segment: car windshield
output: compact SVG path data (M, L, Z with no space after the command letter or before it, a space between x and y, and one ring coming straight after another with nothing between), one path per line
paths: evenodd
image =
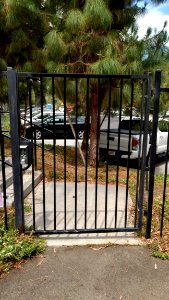
M65 121L64 115L55 115L55 123L64 123ZM77 122L80 123L84 123L85 121L85 120L84 116L77 116ZM48 117L44 120L47 121L49 123L53 123L53 116L49 116L51 117ZM70 118L73 123L76 123L76 116L74 116L70 115ZM66 123L69 123L69 119L67 115L66 118Z

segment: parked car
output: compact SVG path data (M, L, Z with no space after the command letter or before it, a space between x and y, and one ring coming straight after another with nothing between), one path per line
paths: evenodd
M120 121L118 129L110 129L108 132L108 129L103 129L100 131L100 135L99 150L102 157L107 154L113 156L118 156L122 158L138 159L140 155L142 158L142 147L144 132L144 119L142 122L140 118L134 118L130 121L127 117ZM157 156L161 156L165 155L167 148L169 121L166 119L159 119L157 133L157 139L156 152ZM146 154L148 159L150 152L151 143L152 127L152 123L150 120L149 122L147 148L147 152ZM109 145L109 149L107 149L107 145Z
M25 125L30 125L31 121L33 123L38 123L42 122L42 119L45 120L49 117L53 115L53 110L51 109L44 109L42 114L41 110L36 111L32 112L32 121L30 118L30 113L26 115L26 117L21 116L21 125L27 124ZM55 114L59 115L58 114L63 116L64 114L63 112L59 111L55 111Z
M32 123L32 126L27 127L26 130L26 138L31 138L36 135L36 139L41 139L42 137L47 138L53 138L55 135L55 138L59 139L63 139L64 138L69 139L74 138L74 136L67 115L65 120L63 112L62 114L55 114L55 118L54 119L52 115L44 120L42 124L42 122L36 122ZM77 117L77 124L76 121L76 117L71 115L71 119L73 126L78 138L82 140L84 132L85 126L85 118L82 116Z
M64 105L60 106L58 110L61 112L64 112Z
M25 112L21 112L20 117L21 126L22 125L26 124L24 125L26 125L30 123L30 112L29 110L26 114L25 116ZM32 113L32 119L37 115L41 114L40 113L40 110L33 110Z

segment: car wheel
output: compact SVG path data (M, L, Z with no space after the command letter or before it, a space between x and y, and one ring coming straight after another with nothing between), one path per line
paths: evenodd
M83 139L84 131L82 131L82 130L78 132L78 137L79 139Z
M41 131L40 130L36 130L35 135L36 133L36 137L37 141L39 139L41 139L42 135Z

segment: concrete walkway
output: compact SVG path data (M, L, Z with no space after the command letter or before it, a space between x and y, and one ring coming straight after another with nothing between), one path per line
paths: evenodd
M112 247L76 247L48 248L45 254L40 256L29 261L19 269L11 271L9 275L0 280L0 299L9 300L75 300L129 300L169 300L169 261L164 261L151 257L151 252L148 248L140 246L114 246Z
M69 234L50 236L46 237L49 245L54 245L58 246L67 245L105 244L110 243L117 244L140 244L140 240L136 238L135 233L94 233L90 234L84 233L82 234ZM66 194L65 191L65 187L63 182L56 182L56 228L63 231L65 222L66 224L66 229L75 229L75 183L66 182ZM47 230L52 230L54 227L54 186L53 182L45 182L45 191L43 191L43 183L41 182L37 187L35 191L35 225L36 229L43 230L44 226L44 216L45 214L45 224ZM94 184L87 184L87 229L95 229L95 209L96 205L95 198L96 189ZM85 183L77 183L77 229L85 229ZM97 185L97 228L105 228L105 196L106 190L105 185ZM107 228L114 228L115 224L115 204L116 188L112 185L108 185L107 210ZM117 221L116 228L125 228L125 217L126 195L126 188L123 186L119 186L118 194L117 217ZM133 222L131 214L132 200L128 194L127 221L127 227L133 227ZM25 215L26 226L32 226L33 222L33 217L32 212ZM32 193L27 197L26 202L30 205L32 205ZM45 213L43 215L44 210L43 195L45 192ZM65 219L65 193L66 195L66 222Z

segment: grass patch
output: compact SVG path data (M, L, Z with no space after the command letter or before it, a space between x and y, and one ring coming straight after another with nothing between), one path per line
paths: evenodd
M149 246L152 250L152 256L162 259L169 259L169 184L168 186L169 180L169 176L167 176L166 180L167 182L165 196L164 214L163 221L163 227L162 236L161 238L160 233L162 214L163 199L164 183L164 175L155 175L154 180L155 178L154 185L154 192L153 205L152 218L151 237L147 242ZM147 201L148 193L145 193L145 199L144 203L147 207ZM146 224L146 219L144 216L144 221Z
M77 168L75 168L76 162L76 157L75 148L71 147L66 147L66 157L64 157L65 153L64 152L64 147L60 146L56 146L56 156L55 158L56 162L55 171L56 181L63 181L66 173L66 180L71 182L75 181L76 174L75 173L75 169L77 169L77 182L84 182L86 177L88 182L92 183L96 182L96 168L91 168L93 167L88 166L87 173L82 160L78 151L77 158ZM108 170L108 183L113 184L116 182L116 177L117 167L113 165L109 165L107 169L106 163L99 163L97 175L97 179L99 184L105 184L106 180L106 173ZM52 181L54 177L54 153L53 148L51 150L45 151L43 163L44 163L45 176L48 181ZM120 166L119 171L119 182L123 185L126 181L126 168ZM37 148L37 155L38 159L37 161L38 169L41 170L43 169L42 160L42 150Z
M43 252L45 249L45 240L37 238L31 235L27 235L21 234L16 230L14 228L14 210L10 208L7 212L8 216L8 225L9 229L5 231L4 224L4 213L3 209L0 209L0 237L1 235L0 244L0 276L4 273L9 272L10 269L17 267L22 263L32 256L36 255Z
M2 130L8 130L6 131L10 130L10 118L9 113L3 113L1 118L2 126Z
M26 213L28 213L32 212L32 207L29 203L24 201L24 212Z

